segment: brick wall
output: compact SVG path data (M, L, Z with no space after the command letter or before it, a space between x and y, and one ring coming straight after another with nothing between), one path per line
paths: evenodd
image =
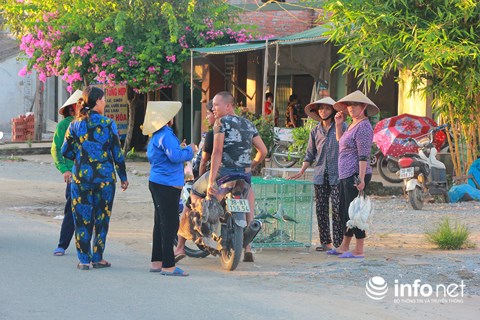
M240 23L250 25L257 26L256 32L263 36L273 35L275 37L281 37L301 32L310 29L317 25L313 22L317 19L317 15L311 10L299 10L295 11L289 10L288 12L284 11L256 11L243 14L239 16Z

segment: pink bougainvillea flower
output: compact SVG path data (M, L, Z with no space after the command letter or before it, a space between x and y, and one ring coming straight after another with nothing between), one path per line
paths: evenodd
M118 46L116 50L116 52L121 53L123 52L124 48L124 46Z
M166 58L168 62L173 62L173 64L176 60L176 56L174 55L170 55L172 56L166 56Z
M113 39L110 37L105 38L102 42L104 42L102 43L109 45L107 44L113 43Z

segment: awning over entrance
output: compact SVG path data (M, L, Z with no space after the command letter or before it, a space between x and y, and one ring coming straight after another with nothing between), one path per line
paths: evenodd
M314 42L325 42L328 38L325 34L327 27L323 26L319 26L296 34L276 39L268 39L268 46L285 45L291 45ZM255 41L244 43L239 43L223 45L205 48L192 48L191 51L206 54L227 54L260 50L265 48L265 40L259 41Z

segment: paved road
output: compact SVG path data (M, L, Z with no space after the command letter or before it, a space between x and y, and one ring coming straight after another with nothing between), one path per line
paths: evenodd
M268 297L275 293L277 298L283 296L282 292L267 292L257 288L255 294L250 294L249 287L237 279L220 279L211 274L192 276L188 278L171 278L147 272L148 263L145 256L140 255L117 243L109 243L109 258L113 265L111 269L80 271L75 268L77 258L71 253L63 257L55 257L50 254L52 241L57 235L57 228L44 223L9 214L0 214L0 254L2 261L0 268L0 319L79 319L86 318L109 319L207 319L214 315L220 319L233 318L279 318L288 319L296 318L294 312L311 318L315 312L311 306L302 310L314 298L306 293L300 293L292 300L297 306L291 309L283 304L283 299L270 299L267 305L253 300L259 296ZM216 309L216 301L224 302L225 309ZM215 279L224 285L214 284ZM194 300L191 307L188 300Z

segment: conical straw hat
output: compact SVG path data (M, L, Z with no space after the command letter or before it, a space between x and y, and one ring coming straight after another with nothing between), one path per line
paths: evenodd
M73 104L76 104L78 101L82 96L82 91L80 90L76 90L67 100L58 111L58 113L63 115L63 112L66 107Z
M332 106L336 103L335 102L331 97L326 97L319 100L313 102L307 105L304 110L308 117L312 118L314 120L318 121L322 121L318 113L319 105L323 104Z
M378 107L369 98L364 95L361 91L357 90L357 91L353 92L341 99L337 102L334 105L334 109L338 111L341 111L347 113L347 110L348 102L356 102L363 103L367 104L367 114L368 116L372 116L376 114L380 111Z
M147 103L147 107L143 125L142 133L145 135L149 135L159 130L173 118L178 112L181 108L181 102L177 101L150 101Z

